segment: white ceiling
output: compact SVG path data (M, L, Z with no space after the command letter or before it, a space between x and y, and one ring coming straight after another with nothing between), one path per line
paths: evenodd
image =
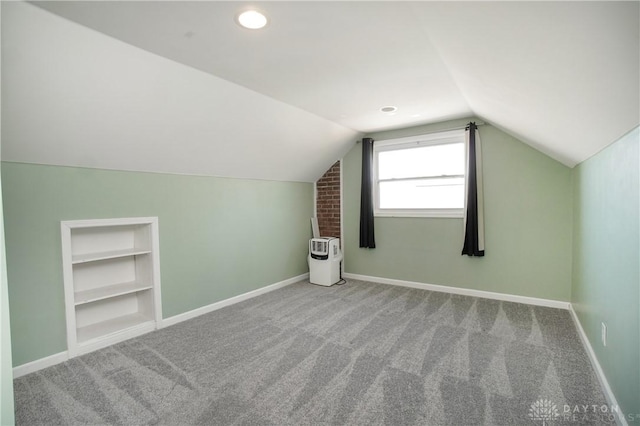
M271 20L264 30L254 31L238 28L233 18L248 2L181 2L149 1L133 2L35 2L39 7L135 46L211 74L353 130L364 133L436 122L453 118L477 116L571 167L586 159L640 123L640 2L256 2ZM378 110L387 104L399 107L395 115L385 115ZM344 140L332 148L336 154L352 143Z
M2 159L6 161L91 168L288 181L314 182L362 136L356 131L223 79L132 46L23 2L2 2Z

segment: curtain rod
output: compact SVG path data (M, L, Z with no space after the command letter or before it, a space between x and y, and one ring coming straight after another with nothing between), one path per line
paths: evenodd
M466 129L470 123L466 123L466 124L459 126L454 127L445 129L441 129L430 131L426 133L422 134L427 134L443 132L457 130ZM480 121L475 121L476 126L480 126L485 125L485 123ZM469 121L472 122L474 121Z
M443 129L435 129L430 131L422 132L416 135L411 135L407 137L424 135L443 132L465 129L466 129L469 123L466 123L466 124L454 127L447 128ZM475 121L476 126L482 126L486 124L485 122L479 121ZM358 140L357 143L361 143L361 140ZM397 138L393 138L391 139L395 139Z

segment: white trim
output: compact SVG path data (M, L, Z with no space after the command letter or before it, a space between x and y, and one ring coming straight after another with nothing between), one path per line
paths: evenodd
M69 360L68 351L64 351L59 353L14 367L13 370L13 375L14 379L21 377L26 375L43 369Z
M460 142L459 138L464 137L466 126L456 129L437 131L419 135L396 138L379 140L375 142L380 148L384 147L384 150L396 150L398 145L411 144L428 146L426 145L431 145L451 143L458 143Z
M619 414L616 418L616 424L623 426L628 426L625 415L622 411L608 382L591 344L572 305L571 304L569 310L574 321L577 331L589 357L606 399L610 406L618 407Z
M305 273L300 275L227 299L181 314L165 319L160 323L158 328L169 326L198 316L260 295L286 286L303 280L309 278L309 273ZM43 369L66 361L70 358L68 350L24 364L17 366L13 368L13 377L17 378ZM109 345L123 340L122 333L118 333L118 336L113 336L114 340L110 341L109 337L95 344L90 343L80 349L80 354L86 353ZM132 334L126 337L128 338L135 337L133 334L140 335L153 331L153 326L148 327L142 326L128 332Z
M620 407L611 389L590 343L573 307L569 302L565 302L499 293L429 284L369 276L357 274L344 273L345 278L413 288L479 297L564 309L569 309L581 340L588 354L609 405ZM218 302L181 314L162 320L162 327L169 326L263 294L286 286L307 278L310 274L306 273L271 285ZM13 368L13 375L14 379L69 360L68 350L24 364ZM622 426L628 426L625 416L621 411L621 415L616 417L617 423ZM99 349L96 347L91 350Z
M153 328L160 328L162 321L161 273L160 264L160 254L159 231L159 218L157 217L145 218L150 221L151 229L151 235L150 235L152 247L152 251L151 255L153 259L152 266L152 282L154 303L153 301L154 319L155 323Z
M339 189L340 205L339 209L340 219L340 248L343 254L343 259L341 262L341 276L343 276L345 268L344 255L345 251L344 228L344 195L343 176L344 170L343 166L344 160L343 156L340 160L340 171Z
M374 217L399 217L422 218L452 218L463 219L464 215L464 209L460 208L461 209L382 209L378 208L374 213Z
M138 325L114 332L110 334L93 339L78 345L73 351L69 350L71 357L75 357L101 349L123 341L143 335L153 331L157 329L155 321L149 321Z
M127 225L150 224L158 221L158 217L131 217L129 218L117 218L99 219L77 220L69 220L61 221L61 224L63 224L69 228L79 228L102 227Z
M346 278L391 285L422 289L426 290L449 293L511 302L562 309L570 309L570 302L561 301L501 293L447 286L408 281L348 273L342 275Z
M74 354L77 347L77 333L74 288L73 283L73 266L71 234L73 222L69 221L61 221L60 225L61 229L61 242L62 262L65 305L66 330L67 346L68 354Z
M170 326L199 316L252 298L292 284L308 278L310 273L305 273L261 288L208 305L180 314L167 318L162 321L162 327Z
M313 183L313 217L316 218L317 218L317 181Z
M379 154L388 151L397 151L422 147L455 144L459 144L466 147L465 138L467 133L462 127L461 129L393 139L375 141L373 146L372 183L372 193L374 217L408 217L441 218L464 218L464 208L445 208L441 209L435 208L380 208L380 183L397 183L401 181L418 181L426 179L437 179L456 176L414 176L398 179L380 179L378 174L379 168ZM465 184L467 177L461 175L464 179Z
M606 399L610 406L618 407L619 414L616 418L616 423L621 426L629 426L625 416L621 409L609 384L587 336L571 303L562 301L499 293L480 290L453 287L385 278L348 273L344 273L343 277L347 278L384 284L408 287L484 298L555 308L564 309L570 312L583 345L589 357Z
M159 328L162 317L159 245L159 223L158 217L129 217L121 218L60 221L61 234L66 321L67 327L67 344L68 356L73 357L111 345L119 340L129 339ZM150 282L153 301L153 321L140 323L86 342L82 342L78 340L76 289L74 282L75 277L73 266L74 262L72 234L73 229L108 228L117 229L122 226L143 225L149 226L148 236L151 248L145 246L143 250L128 250L126 255L150 254L151 258ZM89 257L85 257L84 261L94 261L112 258L112 251L106 257L103 252ZM108 296L114 297L119 295L115 293ZM137 244L137 240L134 236L135 244ZM136 274L138 274L138 269L136 265Z

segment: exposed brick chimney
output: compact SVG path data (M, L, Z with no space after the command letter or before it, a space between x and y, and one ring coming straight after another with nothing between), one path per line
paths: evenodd
M320 235L324 237L336 237L340 238L341 234L340 219L340 161L338 161L316 182L317 192L316 204L317 212L317 217Z

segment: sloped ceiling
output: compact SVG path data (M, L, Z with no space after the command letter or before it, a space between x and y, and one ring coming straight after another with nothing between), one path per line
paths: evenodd
M291 181L313 182L356 141L358 132L223 79L153 54L63 19L39 8L25 3L2 2L2 160L7 161L106 169Z
M256 32L236 26L234 16L249 4L242 2L34 2L41 8L142 49L212 75L219 86L226 82L236 85L227 96L243 95L228 102L236 105L235 114L248 107L241 129L221 108L216 120L230 125L220 131L224 139L232 138L237 146L223 149L227 163L235 167L245 151L275 149L278 153L295 146L293 172L280 176L267 168L282 169L285 163L266 153L245 163L261 160L270 164L257 172L255 177L313 181L363 133L435 122L476 115L569 166L580 163L640 123L640 11L638 2L259 2L271 21L267 27ZM234 167L208 166L202 161L187 158L179 168L196 173L229 175ZM243 130L263 121L265 114L280 126L262 128L261 137L250 137ZM282 131L281 124L295 119L315 124ZM167 157L180 150L166 140L166 147L153 147ZM391 104L399 108L394 115L380 113L380 108ZM219 129L211 124L202 126L203 133L216 133ZM322 141L303 131L304 127L322 134ZM3 137L3 155L21 150L5 149Z

